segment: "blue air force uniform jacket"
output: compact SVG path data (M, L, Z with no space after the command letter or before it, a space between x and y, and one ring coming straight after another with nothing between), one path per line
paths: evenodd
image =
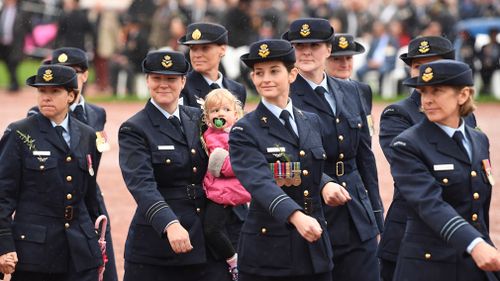
M392 165L393 151L390 145L394 138L407 129L418 123L425 118L425 114L420 111L421 105L421 95L415 89L410 96L385 108L382 113L380 122L379 143L388 162ZM401 240L406 226L407 210L406 202L397 189L395 188L392 202L388 210L385 220L385 228L380 241L378 251L378 256L383 259L396 262ZM466 124L474 128L476 125L475 115L469 114L465 119Z
M137 208L131 223L125 247L125 259L129 262L143 264L177 266L205 263L207 259L204 240L201 215L204 208L206 197L201 185L206 169L208 158L200 142L199 123L201 110L180 105L179 109L181 122L186 138L179 133L176 128L149 100L144 109L139 112L121 125L119 132L119 162L126 185L137 203ZM175 254L171 248L164 231L166 226L174 220L179 220L183 227L188 231L193 249L190 253L183 254Z
M318 114L323 131L323 144L326 150L325 173L347 189L353 200L344 205L335 207L324 206L331 240L334 246L349 244L349 219L352 219L361 241L365 241L374 237L381 231L383 223L382 203L379 193L377 173L374 155L370 147L370 138L366 122L366 116L362 108L356 86L350 82L328 77L329 92L333 92L336 103L336 114L333 113L325 98L318 95L303 78L299 75L291 87L291 99L298 108Z
M204 99L207 94L212 90L206 81L201 74L195 71L191 71L187 76L187 78L185 86L181 93L181 97L183 97L183 104L189 106L200 108L200 105L197 101L198 97ZM243 106L245 105L247 93L245 87L241 84L225 77L224 76L222 82L224 88L228 90L234 95L241 101Z
M229 140L231 164L237 178L252 196L249 212L240 235L238 254L238 267L242 272L264 276L308 275L329 272L332 268L332 255L330 242L326 230L326 224L322 209L320 192L323 185L333 180L323 173L323 165L325 154L321 141L318 117L314 114L302 111L294 108L294 115L299 135L299 144L292 139L284 126L261 102L255 111L247 114L232 127ZM321 238L313 243L308 243L288 221L289 216L297 209L317 219L324 230ZM278 186L269 165L278 162L300 162L301 182L298 186Z
M397 188L409 207L407 223L398 257L394 280L437 280L486 280L484 274L474 263L471 256L466 252L466 248L475 238L480 237L490 243L488 219L492 187L488 180L482 164L482 160L489 160L489 142L484 134L466 125L466 133L472 145L472 161L442 129L426 119L396 137L390 145L393 150L391 170Z
M93 223L98 215L96 193L96 179L98 156L96 152L94 130L73 118L69 117L69 130L71 141L69 151L48 119L40 113L9 125L0 142L0 254L16 251L20 260L15 270L51 273L65 273L70 266L67 262L72 261L77 271L95 268L103 263ZM10 218L15 210L14 219ZM94 173L89 172L91 167Z

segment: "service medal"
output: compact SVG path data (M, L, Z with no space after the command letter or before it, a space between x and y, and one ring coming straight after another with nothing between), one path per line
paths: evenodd
M293 182L293 180L291 174L291 170L292 170L291 166L291 162L286 162L285 165L285 185L288 187L292 186Z
M300 162L294 162L293 165L293 172L292 170L293 178L293 185L296 186L300 186L301 184L301 177Z
M86 156L87 160L88 170L90 176L93 177L95 175L92 164L92 159L90 154L87 154Z
M102 153L102 152L109 151L110 149L110 145L107 140L107 136L104 130L99 132L96 132L96 146L98 151Z

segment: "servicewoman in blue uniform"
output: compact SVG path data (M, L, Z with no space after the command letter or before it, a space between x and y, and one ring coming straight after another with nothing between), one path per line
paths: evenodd
M290 43L283 40L270 39L256 42L251 45L249 53L242 56L241 60L252 69L251 78L262 100L254 111L247 114L232 127L229 140L231 162L235 175L252 196L249 212L241 232L238 253L239 281L281 280L305 281L331 280L332 260L331 246L326 229L326 223L321 206L322 197L330 204L332 199L333 180L323 173L323 163L326 156L322 145L319 120L317 115L295 108L288 96L290 84L296 77L297 71L294 67L295 57L294 50Z
M0 142L0 212L0 255L17 255L19 261L12 276L12 281L95 281L98 277L97 267L102 264L102 258L98 243L98 237L94 230L94 222L98 214L96 191L96 176L99 158L96 146L96 137L93 130L68 114L69 108L78 95L77 73L70 67L55 65L41 65L36 75L27 79L26 84L37 88L37 99L41 114L37 114L9 125Z
M89 75L88 66L88 59L86 53L81 49L70 47L63 47L53 51L49 63L63 65L71 67L75 70L77 74L78 88L80 92L75 101L70 107L70 112L73 117L93 128L96 132L97 141L96 142L98 151L103 152L109 150L109 145L104 128L106 121L106 113L105 109L97 105L89 103L84 99L83 92ZM110 218L104 200L103 195L98 184L97 189L97 195L99 206L99 213L107 216L108 220L108 224L106 230L106 251L107 257L106 268L104 274L104 281L117 281L118 279L116 268L113 243L111 235ZM37 105L28 111L28 116L39 113L39 109Z
M413 90L412 94L408 97L385 108L381 116L380 123L379 142L386 158L390 165L393 153L390 144L397 135L421 121L425 116L421 109L421 95L417 90ZM380 258L381 272L381 276L384 281L388 281L393 280L393 275L396 264L399 247L406 225L407 210L406 202L399 193L397 189L395 189L392 202L388 210L385 220L385 228L380 241L378 251L378 257ZM419 68L421 64L443 59L453 59L455 51L451 42L443 37L427 36L414 39L409 43L408 52L399 56L410 68L411 77L417 77L419 73ZM465 117L466 124L472 127L476 127L476 121L472 113Z
M181 95L184 105L200 108L199 98L204 99L207 94L212 90L218 88L223 88L228 90L232 93L245 105L247 92L243 85L224 76L219 70L222 58L225 54L226 48L228 41L228 32L224 26L212 23L193 23L187 26L187 33L179 39L179 43L189 47L189 56L193 70L187 76L186 86L184 88Z
M199 126L202 113L200 109L178 105L178 101L181 90L185 83L189 65L182 53L166 51L155 51L149 53L142 64L151 98L143 109L121 125L119 132L119 163L127 187L137 203L137 208L130 226L125 247L125 281L154 280L190 281L199 280L231 280L225 260L215 261L205 246L202 224L202 219L206 198L202 185L202 181L206 171L208 158L201 144Z
M467 64L451 60L440 60L433 62L422 64L417 77L407 79L404 84L418 89L421 94L421 104L425 117L422 121L395 137L391 144L391 170L397 189L409 207L406 227L401 244L393 280L464 281L498 280L495 275L500 268L500 253L493 245L489 236L489 209L494 179L491 170L488 139L484 133L467 125L463 118L474 110L473 98L474 92L472 71Z
M333 261L335 265L332 275L334 280L378 280L379 272L378 261L376 257L377 235L382 228L383 220L382 202L379 193L375 159L371 148L366 116L361 104L357 86L352 82L327 76L325 72L325 63L331 52L331 44L335 31L325 19L300 19L293 22L283 37L294 45L297 59L295 65L299 71L297 78L291 86L291 99L298 108L313 112L319 115L323 129L323 144L326 150L325 173L336 180L336 195L337 201L334 207L324 206L325 213L328 223L328 230L333 247Z
M368 84L351 79L352 75L354 62L353 57L355 55L361 54L365 52L364 46L355 40L353 36L349 34L335 34L332 45L332 50L330 56L327 60L325 70L328 75L335 78L352 81L359 88L360 100L366 115L369 128L370 136L372 136L374 132L374 125L371 113L372 107L372 90Z

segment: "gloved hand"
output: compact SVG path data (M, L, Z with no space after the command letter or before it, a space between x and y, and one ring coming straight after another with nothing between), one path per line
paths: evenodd
M212 175L216 177L220 177L220 173L226 157L230 154L228 151L222 148L215 148L211 154L210 153L208 164L208 172L212 174Z

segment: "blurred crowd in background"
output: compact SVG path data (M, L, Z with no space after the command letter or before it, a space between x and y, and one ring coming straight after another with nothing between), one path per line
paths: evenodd
M424 35L447 36L456 46L457 58L471 65L481 79L481 93L492 93L490 82L499 66L500 54L500 0L263 0L134 0L125 8L105 7L103 0L84 4L77 0L3 0L0 21L0 59L5 62L10 72L26 56L44 58L54 48L65 46L77 47L86 50L92 62L95 73L95 85L100 92L122 95L141 93L141 81L135 78L141 71L141 62L150 49L169 48L188 53L186 47L177 43L177 39L184 35L187 24L204 21L215 22L224 25L229 31L229 45L221 69L228 77L242 82L252 90L247 71L239 62L239 56L247 51L250 43L263 38L279 38L293 20L305 17L316 17L328 19L336 32L353 34L368 49L365 54L355 57L355 79L364 80L374 87L374 91L390 97L403 92L397 83L407 77L407 71L398 58L413 37ZM20 86L12 79L8 90L17 91ZM17 17L12 20L12 5L16 6Z

